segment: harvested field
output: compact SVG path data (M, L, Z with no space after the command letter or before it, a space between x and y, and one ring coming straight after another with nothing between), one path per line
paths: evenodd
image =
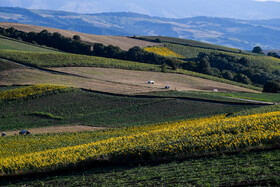
M0 79L0 85L10 85L15 84L19 85L46 84L54 84L99 91L120 94L136 94L154 91L163 91L166 85L170 86L170 90L189 91L211 91L215 89L226 92L228 91L239 92L258 92L253 90L223 83L186 75L167 73L155 72L137 71L117 69L107 68L81 67L67 67L63 68L51 68L51 70L72 74L72 75L55 74L50 72L41 71L36 69L29 68L21 69L14 69L1 72ZM154 80L156 84L146 84L150 80Z
M132 85L123 83L117 80L113 81L107 81L102 79L84 78L75 76L65 75L54 74L47 72L37 70L33 69L22 69L20 70L13 70L1 72L0 79L0 85L22 85L45 84L50 84L61 85L78 88L82 88L99 91L113 93L124 94L128 94L145 92L156 91L160 91L159 89L146 86L146 84L140 85Z
M118 36L100 35L96 35L88 34L77 32L65 30L46 27L23 24L15 23L4 22L0 22L0 27L8 28L13 27L17 29L22 31L29 32L33 31L35 32L39 32L46 29L50 32L55 33L53 32L58 32L64 36L73 38L72 37L75 35L79 35L80 36L82 41L89 43L103 43L104 45L108 45L119 46L122 50L127 50L135 46L143 47L160 45L161 44L134 39L122 36Z
M91 79L106 82L106 84L119 84L128 86L137 87L138 89L134 91L132 89L130 93L135 93L146 92L147 88L153 89L164 90L165 86L170 86L170 89L182 91L211 91L214 89L225 92L229 91L244 92L258 92L253 90L223 83L186 75L178 74L157 72L137 71L117 69L100 68L88 67L67 67L65 68L50 68L53 70L79 75L85 76ZM156 84L148 84L146 83L151 80L154 80ZM120 91L122 89L120 86ZM143 88L143 90L140 89Z
M91 131L103 129L106 129L103 127L94 127L82 125L74 125L70 126L66 126L48 127L37 128L27 129L27 130L33 134L39 134L56 133L73 132ZM21 130L17 130L19 131L10 131L6 132L7 136L11 136L16 134L18 135Z

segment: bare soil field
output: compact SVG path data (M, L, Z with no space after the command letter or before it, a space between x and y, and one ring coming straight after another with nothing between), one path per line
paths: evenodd
M108 84L119 84L142 88L144 87L153 89L164 90L166 85L172 89L182 91L211 91L215 89L225 92L229 91L242 92L258 92L249 89L227 84L196 77L186 75L170 73L154 72L140 71L136 71L117 69L100 68L88 67L69 67L65 68L51 68L54 70L88 77L94 80L104 81ZM151 80L155 81L155 84L147 84ZM140 89L136 89L134 93L138 93ZM145 93L146 89L143 90Z
M46 27L23 24L15 23L4 22L0 22L0 27L8 28L13 27L17 29L22 31L29 32L33 31L35 32L39 32L46 29L50 32L55 33L53 32L58 32L64 36L73 38L72 37L75 35L79 35L80 36L82 41L89 43L103 43L104 45L108 45L119 46L122 50L127 50L135 46L143 47L159 45L161 44L156 43L139 40L126 37L122 36L118 36L100 35L96 35L88 34L77 32L65 30Z
M249 92L256 93L257 91L223 83L186 75L178 74L155 72L137 71L118 69L106 68L82 67L49 68L52 70L68 73L73 75L66 75L56 74L26 67L22 69L14 69L0 72L0 85L11 85L15 84L19 85L46 84L50 84L63 85L72 87L88 89L96 91L106 92L120 94L137 94L155 91L164 91L166 86L170 86L170 90L187 91L211 91L215 89L219 91L226 92L230 91L237 92ZM151 80L155 81L155 84L147 84Z
M39 134L56 133L73 132L74 132L93 131L102 129L106 129L103 127L94 127L82 125L74 125L70 126L65 126L49 127L35 128L29 129L25 129L32 133L33 134ZM16 131L10 131L6 132L6 135L9 136L15 135L15 134L19 135L20 130Z

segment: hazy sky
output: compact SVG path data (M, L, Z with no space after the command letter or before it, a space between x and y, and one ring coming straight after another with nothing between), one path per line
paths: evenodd
M47 9L60 10L83 13L119 12L123 11L130 12L135 12L155 16L178 18L197 16L231 17L233 18L252 19L259 19L280 18L280 0L0 0L0 6L8 6L38 9Z

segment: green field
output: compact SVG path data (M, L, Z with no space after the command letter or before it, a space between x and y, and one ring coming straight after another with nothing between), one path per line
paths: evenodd
M160 67L157 65L148 64L129 61L107 58L92 56L81 55L65 53L52 53L30 52L17 51L5 50L0 50L0 57L24 64L36 67L90 67L94 66L95 67L116 68L133 70L154 71L160 71Z
M280 184L279 170L280 171L279 159L280 154L279 147L270 150L265 149L265 141L269 145L270 143L263 140L262 149L249 152L244 150L238 153L234 152L222 153L220 149L214 155L205 157L203 152L190 158L178 159L175 158L171 161L161 161L165 157L159 157L153 162L149 161L149 156L141 162L133 162L138 155L134 155L133 160L121 157L125 162L120 165L119 160L118 164L110 163L87 165L82 166L76 170L71 167L63 172L47 173L43 173L38 176L32 175L13 177L0 176L0 185L10 185L14 184L21 185L25 184L29 186L35 185L44 186L61 185L74 186L78 185L117 186L153 186L157 185L164 186L180 185L219 186L244 185L270 185L275 186ZM176 124L165 124L117 129L110 129L92 132L70 133L29 136L14 136L0 139L1 144L5 146L0 148L1 153L1 158L5 159L9 157L17 158L18 156L39 153L45 150L58 150L63 147L67 149L79 145L85 145L89 142L100 142L113 139L114 137L124 139L129 139L130 135L138 137L137 134L143 132L154 134L154 137L163 136L165 137L169 135L159 133L160 129L169 128ZM241 129L240 133L235 133L232 128L236 127L235 125L230 127L230 129L224 128L221 124L222 131L232 137L241 135L249 136L259 132L256 128L246 128L246 125L242 123L236 124ZM205 139L217 130L206 127L211 133L207 131L200 138ZM212 123L211 117L204 125L208 123ZM172 154L168 155L173 158L177 154ZM279 139L276 134L274 142ZM239 117L232 120L238 122ZM171 141L167 145L174 143L179 143ZM250 116L249 121L255 120ZM135 148L140 151L140 146ZM204 126L201 126L203 131L205 130ZM274 117L274 122L278 121ZM199 119L194 121L199 123ZM265 123L269 126L269 121ZM114 144L107 144L106 145L111 146ZM189 120L185 122L191 123ZM188 128L192 129L192 125ZM163 147L163 144L158 145ZM248 148L241 146L245 149ZM261 133L266 134L266 132Z
M279 129L280 105L265 106L235 99L240 98L280 103L280 94L256 93L181 92L177 91L151 92L139 95L120 95L90 91L78 88L63 88L41 93L38 85L24 93L17 90L13 92L10 90L26 87L22 85L0 86L0 96L4 96L0 100L0 132L27 129L33 134L29 136L12 136L0 137L0 186L173 186L280 186L280 133ZM10 62L9 60L30 66L41 68L58 67L97 67L147 71L161 71L161 67L157 65L105 58L99 57L56 52L49 49L0 37L0 80L5 78L1 72L17 72L26 67ZM240 50L189 40L185 40L167 37L160 37L161 41L171 50L185 56L188 59L196 58L199 52L209 53L214 52L229 54L239 58L245 56L254 61L254 65L271 71L280 69L280 59L255 55ZM43 134L32 133L32 128L65 126L82 125L109 128L90 132ZM241 86L257 90L262 90L260 88L181 69L173 70L167 68L166 72L184 74ZM60 84L58 79L52 84ZM146 37L153 40L159 37Z
M145 93L148 95L160 96L171 97L183 97L199 99L206 99L220 101L233 101L238 102L238 100L234 98L239 98L253 100L259 101L272 102L279 103L280 101L280 94L272 93L254 93L234 92L226 92L228 93L222 92L200 92L190 91L186 92L180 91L175 91L174 90L170 91Z
M237 49L222 46L206 43L193 40L183 39L171 37L159 36L143 36L142 38L146 39L151 40L159 39L162 43L167 43L178 44L182 46L198 47L201 49L210 49L218 51L224 51L236 53L250 54L252 54L245 51Z
M243 57L245 57L251 60L254 64L260 68L269 69L267 68L271 69L271 72L277 70L279 70L280 72L280 59L274 58L275 57L259 56L253 55L239 54L228 52L222 52L224 51L218 53L234 56L239 59ZM217 53L217 50L208 49L204 49L193 47L179 45L166 43L165 45L170 49L175 52L179 54L184 56L189 59L196 58L200 52L203 52L207 54L213 53Z
M57 52L57 50L46 47L36 46L36 45L24 42L23 42L13 39L1 36L0 37L0 49L15 50L23 51L40 52Z
M280 150L276 150L274 151L267 151L251 153L242 153L235 155L226 155L215 157L211 157L194 159L190 159L183 161L175 161L168 163L155 163L154 165L120 166L95 167L91 169L84 169L84 170L65 173L58 176L54 175L42 176L39 180L34 177L1 181L4 185L17 183L17 185L32 186L75 186L79 185L86 186L175 186L219 186L254 185L275 186L280 185L280 180L279 176L280 168L279 158L280 154Z
M228 93L224 93L218 92L220 93L212 92L203 92L187 91L189 92L177 91L173 90L171 91L157 92L153 92L145 93L145 95L157 96L162 97L181 98L187 98L191 99L215 101L227 102L232 103L230 102L237 103L250 103L245 101L234 99L236 98L222 97L225 96L229 95L233 92ZM259 94L254 94L257 95ZM249 92L248 94L250 94Z
M258 106L235 105L223 103L193 101L191 100L163 98L140 98L120 96L112 96L104 94L98 94L77 89L68 93L63 93L36 98L1 103L0 110L0 130L17 130L23 128L29 128L77 124L84 124L93 126L112 127L120 127L138 125L177 120L191 118L236 112ZM49 115L37 115L41 113ZM56 116L55 118L51 116Z
M230 97L241 98L255 100L261 101L272 102L279 103L280 101L280 94L272 93L242 93L233 92L229 93L210 93L213 95L226 96Z

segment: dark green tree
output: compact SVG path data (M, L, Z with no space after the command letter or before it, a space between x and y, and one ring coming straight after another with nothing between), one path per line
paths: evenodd
M275 52L270 52L266 55L268 56L277 57L275 58L280 58L280 56Z
M251 81L246 75L242 74L238 74L235 78L236 81L246 84L249 84Z
M234 75L229 71L227 70L223 70L222 73L223 78L230 80L233 80L234 79Z
M82 38L78 35L74 35L73 38L73 40L80 41L81 39Z
M242 58L238 60L238 63L242 64L244 66L249 67L251 65L251 61L247 58L246 57L242 57Z
M212 74L211 67L211 66L207 59L206 58L202 58L202 60L201 58L197 66L197 71L205 74Z
M263 92L274 93L280 93L280 82L279 80L277 81L271 81L265 84L263 88Z
M253 53L264 54L263 51L260 46L255 46L257 47L254 47L252 51Z

